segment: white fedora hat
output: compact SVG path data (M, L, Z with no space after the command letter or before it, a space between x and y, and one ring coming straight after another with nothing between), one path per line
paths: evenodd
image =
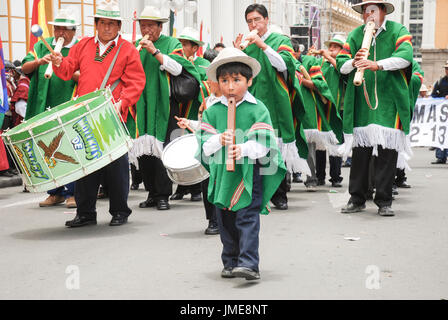
M247 65L251 68L253 73L253 77L257 76L261 70L261 66L259 62L254 58L250 57L240 50L232 47L222 49L219 54L215 59L209 66L207 69L207 77L212 81L217 82L216 73L217 69L221 66L228 63L239 62Z
M178 40L182 39L191 41L195 43L199 46L203 46L204 44L204 42L199 40L200 36L199 37L199 32L193 28L189 27L185 27L182 31L180 35L176 38L180 39Z
M425 84L422 84L422 85L419 91L421 92L422 91L428 91L428 90Z
M79 26L80 24L76 22L76 20L72 14L70 14L70 11L66 9L60 9L55 17L53 21L48 22L48 24L57 26L74 27Z
M344 36L340 35L335 35L333 38L333 39L326 41L324 43L326 47L329 47L331 43L334 43L341 46L342 48L346 41L346 38Z
M164 23L169 21L169 19L167 18L163 18L159 9L153 6L145 6L145 7L140 15L136 20L151 20Z
M102 18L122 21L123 19L121 16L118 0L100 0L96 8L96 13L93 18Z
M352 9L356 11L357 12L362 14L362 7L363 5L376 4L381 4L385 5L386 9L386 14L390 14L391 13L395 10L394 6L391 2L383 1L384 0L368 1L365 0L355 5L352 5Z
M445 65L444 68L448 68L448 60L447 60Z

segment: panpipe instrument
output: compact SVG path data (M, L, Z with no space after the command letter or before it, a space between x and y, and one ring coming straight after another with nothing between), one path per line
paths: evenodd
M61 52L64 43L64 39L63 37L59 37L57 40L56 46L55 47L54 52ZM51 61L48 65L45 73L44 76L46 79L50 79L53 73L53 65Z
M246 49L249 44L249 42L251 41L247 40L248 37L257 35L259 30L255 29L251 31L246 37L246 40L240 44L240 49L242 50Z
M142 48L141 42L140 42L138 46L137 47L137 51L140 52ZM149 36L150 35L144 35L141 41L142 41L143 40L148 40Z
M375 23L372 21L370 21L366 24L364 36L362 44L361 49L365 49L369 50L372 42L373 37L375 33ZM359 86L362 84L364 77L364 69L360 69L358 68L355 75L353 82L355 86ZM368 58L368 54L366 54L363 59L363 60L367 60Z
M236 114L236 102L234 97L230 97L228 101L227 122L227 130L231 130L233 134L233 145L235 144ZM230 159L228 155L227 154L226 165L226 170L231 172L235 171L235 159Z
M303 75L305 79L310 80L312 80L308 73L306 69L303 65L300 65L300 70ZM321 93L317 91L323 103L326 104L328 103L328 101Z

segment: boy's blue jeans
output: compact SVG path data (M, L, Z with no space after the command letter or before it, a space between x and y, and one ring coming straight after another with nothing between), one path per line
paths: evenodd
M441 149L437 148L435 154L437 159L439 159L446 162L448 153L448 149Z
M223 245L223 249L221 257L225 268L246 267L258 272L259 270L259 255L258 251L259 245L260 215L262 200L262 178L260 174L260 165L254 165L253 184L252 203L247 207L234 212L217 208L216 212L221 241Z

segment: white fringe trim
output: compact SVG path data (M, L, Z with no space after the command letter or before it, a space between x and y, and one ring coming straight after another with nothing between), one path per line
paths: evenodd
M283 140L281 138L277 138L278 147L282 155L284 161L289 172L306 174L307 175L311 175L311 171L306 160L301 158L300 157L297 146L295 141L290 143L283 143Z
M152 155L161 158L163 150L163 142L158 140L153 136L148 135L144 135L134 140L133 146L129 153L129 162L133 164L138 168L138 157L145 155Z
M316 143L316 150L328 150L331 156L338 156L337 147L339 142L335 135L333 131L323 132L316 129L308 129L304 130L306 138L308 143Z
M402 152L401 151L398 155L397 164L397 168L406 170L408 171L412 171L408 163L408 160L410 160L410 158L406 153Z

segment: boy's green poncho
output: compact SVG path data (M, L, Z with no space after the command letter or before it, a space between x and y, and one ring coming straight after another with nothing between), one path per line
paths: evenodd
M45 111L48 107L52 108L68 101L73 97L76 87L76 82L72 80L68 81L61 80L54 73L50 79L46 79L44 75L49 64L47 64L40 66L30 75L30 84L25 121ZM42 41L38 41L34 46L34 50L29 52L22 61L22 65L26 63L41 58L51 53ZM55 45L53 45L54 37L46 38L46 40L54 50ZM61 53L64 57L68 56L69 48L63 47Z
M205 142L214 135L223 133L227 127L227 106L219 102L210 107L204 112L201 127L197 134L201 148L198 152L197 156L210 173L210 178L207 197L210 202L223 209L228 209L232 211L237 211L248 206L252 201L253 177L254 160L244 157L236 162L235 171L230 173L226 169L226 159L227 153L224 147L208 157L201 151ZM259 99L256 104L245 101L236 107L236 144L241 144L250 140L254 140L270 149L266 156L257 160L261 164L260 173L262 180L263 200L260 213L269 214L269 201L285 176L286 170L282 157L277 145L277 141L267 108Z

